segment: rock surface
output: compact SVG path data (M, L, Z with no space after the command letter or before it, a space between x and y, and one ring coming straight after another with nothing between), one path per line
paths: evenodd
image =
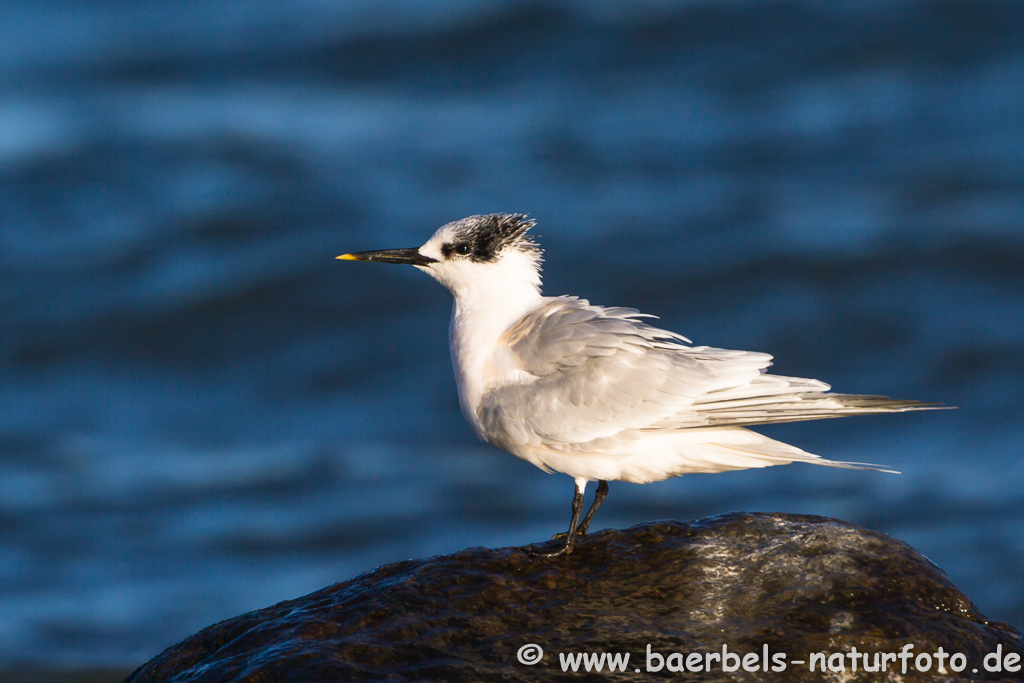
M1024 680L1010 653L1024 653L1024 635L1010 625L988 621L939 569L909 546L893 538L832 519L799 515L734 513L691 523L665 522L644 524L624 531L608 530L583 538L571 556L549 559L532 557L521 549L470 549L448 556L396 563L311 594L218 623L172 647L133 673L126 683L384 680L413 681L651 680L655 679L775 681L838 680ZM585 671L563 673L560 653L630 653L623 672ZM884 672L865 672L862 657L852 672L853 647L874 665L874 653L897 653L912 644L905 674L900 659L887 662ZM946 658L942 675L933 656L927 673L915 670L918 655L938 653L940 646L946 654L963 653L965 670L955 674ZM527 643L540 645L545 655L534 666L521 663L516 656ZM825 652L827 673L809 673L811 653ZM739 656L756 654L758 659L707 659L707 653L722 653L723 646ZM1001 673L988 671L995 663L994 652L1000 652Z

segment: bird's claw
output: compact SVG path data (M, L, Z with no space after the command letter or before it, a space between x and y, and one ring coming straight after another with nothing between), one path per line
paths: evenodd
M571 554L574 548L574 545L564 545L556 551L548 553L539 552L528 548L525 552L532 557L543 558L550 558L564 555Z
M565 542L568 536L568 532L561 532L553 535L551 538L552 541L556 541ZM577 537L582 536L587 534L588 530L586 527L578 527L574 534Z

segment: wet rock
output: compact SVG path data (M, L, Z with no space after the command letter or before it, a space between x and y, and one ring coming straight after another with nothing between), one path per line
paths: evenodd
M448 556L392 564L309 595L218 623L174 646L132 674L128 683L382 680L415 681L651 680L661 677L687 680L848 681L998 679L1022 680L1024 634L1007 624L988 621L939 569L912 548L898 540L833 519L800 515L735 513L693 522L653 522L622 531L608 530L584 538L570 556L549 559L532 557L521 549L470 549ZM563 658L579 653L629 654L628 662L612 674L606 657L601 674L579 661L577 673L563 673ZM518 661L538 656L528 643L542 647L543 658L531 666ZM884 659L884 654L902 652L906 658ZM864 671L875 666L875 654L885 671Z

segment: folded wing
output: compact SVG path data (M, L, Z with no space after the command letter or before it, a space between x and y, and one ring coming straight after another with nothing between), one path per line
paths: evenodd
M837 417L848 414L916 409L928 405L909 401L892 401L884 397L826 394L830 386L817 380L763 374L771 362L770 354L690 346L683 336L648 325L634 308L603 308L574 297L551 297L508 330L502 338L525 380L497 386L484 394L477 412L485 432L500 445L560 448L609 439L637 430L672 430L719 426L736 426Z

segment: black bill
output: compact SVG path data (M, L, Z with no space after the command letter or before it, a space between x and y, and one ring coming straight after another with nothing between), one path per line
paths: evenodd
M389 263L425 266L437 262L437 260L420 253L416 247L409 249L399 249L361 252L340 255L336 259Z

